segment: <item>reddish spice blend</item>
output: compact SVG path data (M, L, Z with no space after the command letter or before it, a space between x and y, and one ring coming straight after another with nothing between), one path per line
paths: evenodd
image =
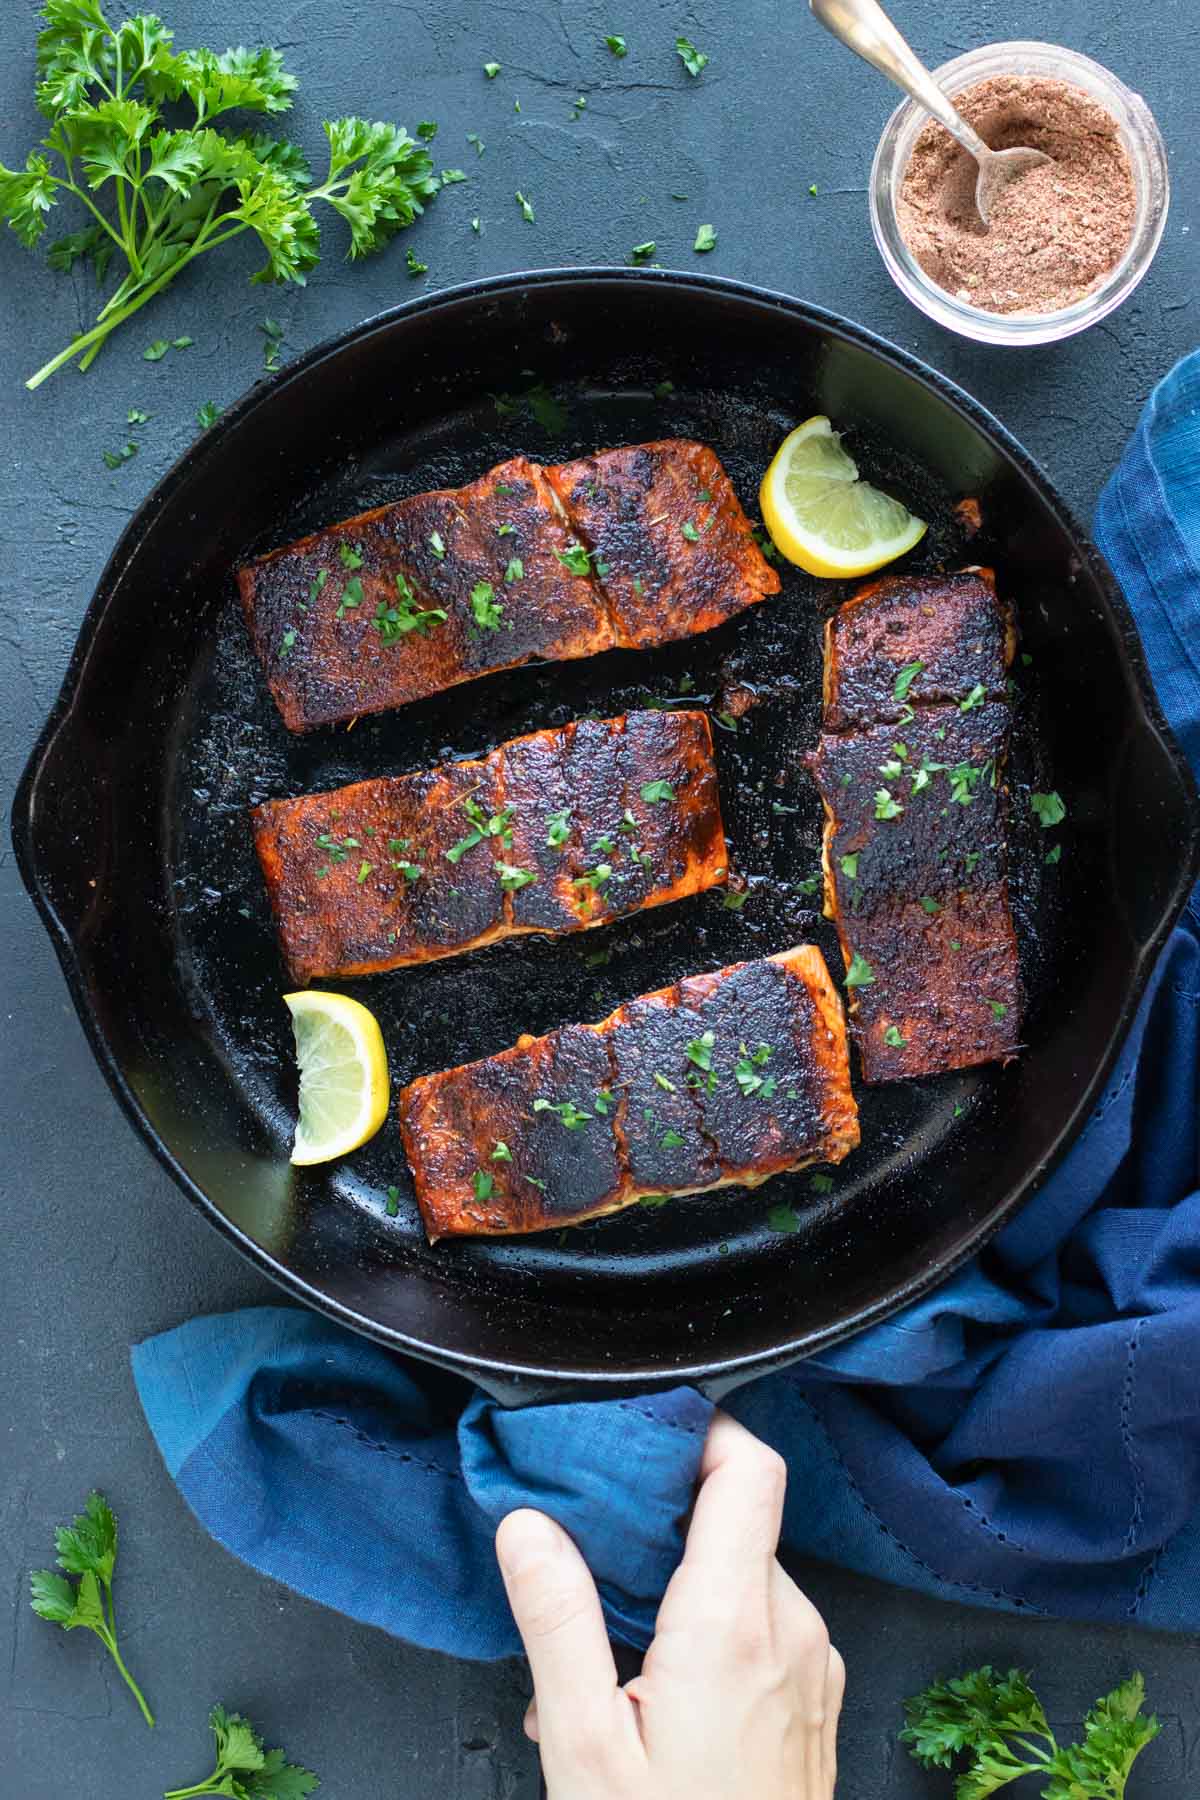
M1044 313L1067 307L1095 287L1119 263L1133 236L1136 191L1130 159L1113 116L1084 90L1059 79L1024 75L985 78L954 96L959 111L993 149L1032 146L1053 158L1012 180L993 204L990 228L984 228L973 203L977 164L941 126L931 121L916 138L897 198L897 223L909 251L931 279L958 298L992 313Z

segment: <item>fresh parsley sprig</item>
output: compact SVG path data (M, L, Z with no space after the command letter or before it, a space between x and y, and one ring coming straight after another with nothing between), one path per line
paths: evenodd
M51 243L47 260L58 269L89 259L101 283L115 255L123 273L95 321L28 380L32 389L73 358L86 370L114 330L156 296L196 257L251 231L266 251L266 262L251 280L303 282L320 257L321 233L312 205L323 200L349 224L352 259L377 250L418 215L440 189L426 148L399 126L352 117L324 122L330 160L324 179L314 185L303 152L287 140L214 122L233 112L275 115L290 109L297 83L274 48L175 51L171 32L156 16L144 13L113 26L100 0L45 0L37 46L37 105L50 124L46 135L19 168L0 163L0 215L31 250L43 237L51 210L69 196L91 216L87 226ZM188 122L178 129L163 114L165 107L191 109Z
M133 1694L149 1727L156 1723L141 1690L123 1661L117 1642L112 1582L117 1550L117 1529L115 1517L103 1496L93 1491L87 1498L84 1513L56 1531L57 1563L65 1576L43 1569L31 1575L31 1606L39 1616L68 1630L83 1627L93 1632L109 1651L122 1677ZM80 1577L76 1585L66 1578L67 1574Z
M1138 1672L1096 1703L1084 1719L1082 1740L1060 1748L1027 1676L1015 1668L1002 1675L985 1665L960 1677L936 1683L906 1702L907 1725L899 1735L914 1759L926 1767L952 1768L956 1756L969 1755L972 1763L956 1777L956 1800L982 1800L1027 1773L1044 1776L1043 1800L1123 1800L1129 1772L1138 1755L1160 1732L1158 1720L1143 1715L1144 1681Z
M247 1719L218 1705L211 1710L209 1722L215 1738L216 1764L212 1774L202 1783L170 1791L163 1800L192 1800L203 1795L222 1795L234 1800L303 1800L321 1784L312 1772L288 1762L282 1748L264 1750L261 1736Z

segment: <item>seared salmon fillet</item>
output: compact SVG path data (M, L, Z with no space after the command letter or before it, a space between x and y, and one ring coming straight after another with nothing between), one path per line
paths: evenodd
M451 956L522 932L572 932L604 924L627 913L684 898L727 880L728 864L708 717L700 711L646 712L600 721L584 720L510 741L480 759L449 763L428 771L363 781L331 792L265 802L252 810L255 840L289 969L299 984L320 976L356 976Z
M808 945L692 978L627 1003L597 1025L569 1025L537 1038L527 1036L495 1056L415 1080L398 1097L400 1128L429 1238L526 1232L571 1224L626 1207L642 1197L694 1193L726 1185L756 1185L785 1170L844 1159L859 1141L858 1111L850 1089L845 1024L841 1003L818 949Z
M606 451L545 471L577 535L588 548L613 618L616 643L641 649L713 629L753 602L779 590L780 579L763 557L728 477L714 452L703 444L670 440Z
M948 575L886 577L863 588L834 614L826 625L824 675L825 730L838 731L904 717L910 708L922 702L960 702L973 692L994 700L1005 698L1007 673L1015 651L1015 627L1011 609L997 598L993 571L981 568Z
M584 462L548 469L518 456L463 488L419 494L324 529L241 567L236 577L251 638L284 723L296 732L399 706L489 673L531 662L576 659L618 646L661 643L707 630L779 589L779 578L762 557L730 483L713 451L697 444L673 440L600 453Z
M1011 1056L1019 1047L1021 998L1016 940L1008 892L1003 775L1009 724L1008 705L987 700L964 713L959 705L917 706L908 722L822 736L810 762L826 809L823 852L826 912L836 923L846 968L851 1025L868 1083L927 1075Z

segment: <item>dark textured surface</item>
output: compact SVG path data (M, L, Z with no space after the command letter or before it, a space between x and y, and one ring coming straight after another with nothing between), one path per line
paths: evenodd
M217 1697L244 1707L322 1773L335 1800L533 1800L533 1759L520 1737L521 1671L464 1668L409 1650L270 1587L201 1537L164 1476L133 1399L125 1356L131 1341L196 1313L272 1298L272 1291L191 1213L126 1128L95 1069L6 844L1 846L6 1218L0 1363L0 1550L5 1584L0 1683L6 1730L3 1800L112 1800L197 1778L208 1765L204 1710ZM1086 48L1147 95L1173 153L1174 208L1157 266L1129 306L1080 340L1025 354L980 350L927 326L892 290L868 238L864 191L870 148L892 100L884 85L825 37L798 3L596 10L582 0L498 8L265 1L248 13L219 0L182 0L166 9L181 42L273 39L303 80L295 130L313 147L323 111L441 121L437 166L463 166L471 182L448 190L409 239L437 283L528 265L625 260L631 245L655 237L663 262L688 266L697 223L711 220L720 240L704 267L786 289L845 312L926 356L990 404L1041 458L1078 509L1088 512L1152 382L1197 337L1194 88L1200 26L1191 10L1158 0L1138 12L1068 0L978 5L973 25L945 0L896 8L920 49L936 62L986 39L1036 35ZM331 227L328 259L303 293L249 289L252 252L235 250L189 273L81 378L69 369L32 397L19 384L95 309L86 277L50 277L12 241L0 242L0 592L0 775L6 800L59 682L95 577L128 514L194 434L197 405L231 400L260 373L263 311L285 324L287 355L411 293L401 247L350 270ZM1180 1800L1200 1781L1200 1649L1182 1640L975 1615L819 1569L806 1575L850 1663L842 1791L851 1800L947 1793L947 1782L923 1779L893 1747L899 1697L938 1669L1011 1658L1033 1666L1054 1721L1073 1722L1100 1687L1139 1663L1167 1728L1130 1790ZM126 1527L120 1577L125 1642L162 1721L151 1739L93 1645L40 1624L24 1605L25 1571L46 1560L53 1523L71 1513L93 1481L109 1491ZM33 138L31 6L11 4L0 24L0 159L17 161ZM99 453L126 440L125 413L136 404L152 415L137 458L110 474ZM688 81L670 47L682 29L713 57L700 81ZM145 342L188 331L197 345L151 366L140 359ZM626 34L631 54L618 64L599 43L609 30ZM512 197L518 186L535 202L536 225L525 223ZM494 56L505 72L489 84L479 66ZM482 160L463 139L471 129L488 143Z

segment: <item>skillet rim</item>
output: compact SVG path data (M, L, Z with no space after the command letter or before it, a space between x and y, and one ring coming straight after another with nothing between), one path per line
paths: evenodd
M1129 679L1132 736L1153 739L1195 808L1197 785L1159 705L1135 622L1112 572L1041 466L994 414L943 373L867 327L779 290L708 273L604 265L512 271L446 287L385 309L316 344L269 378L256 381L212 427L182 453L131 515L107 559L80 624L61 686L22 772L13 800L11 830L18 869L55 948L71 999L94 1057L131 1125L195 1207L254 1265L292 1296L320 1314L374 1341L472 1379L508 1404L564 1394L569 1389L609 1394L691 1383L719 1394L856 1335L941 1286L986 1245L1007 1219L1037 1191L1074 1143L1118 1056L1159 956L1200 873L1200 825L1184 844L1171 897L1152 936L1141 944L1120 1011L1087 1087L1045 1158L1005 1194L953 1252L834 1325L746 1354L658 1369L557 1368L450 1350L376 1321L313 1286L243 1232L192 1179L143 1113L87 996L87 954L55 907L44 883L35 827L36 787L54 744L85 695L87 653L128 566L163 505L185 486L202 459L220 451L252 411L327 359L426 312L532 287L661 287L764 305L878 358L913 380L983 435L1035 489L1101 592Z

